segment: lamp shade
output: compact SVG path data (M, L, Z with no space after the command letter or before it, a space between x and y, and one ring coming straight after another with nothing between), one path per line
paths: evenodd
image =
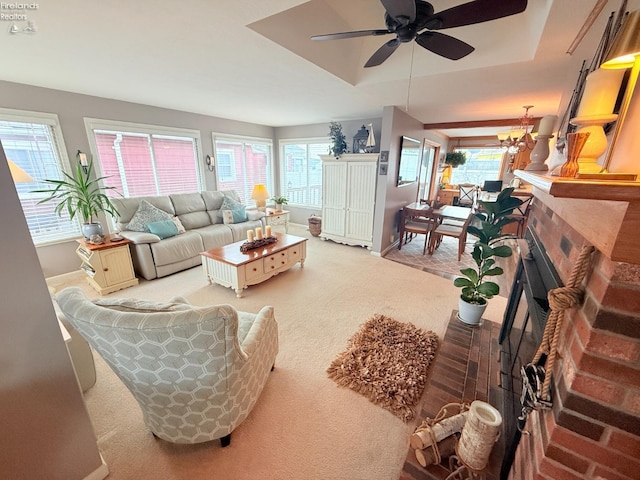
M253 189L252 193L251 198L255 200L263 200L261 201L267 200L270 196L267 189L265 184L256 184Z
M11 174L15 183L23 183L34 182L35 180L21 168L11 160L7 159Z
M629 68L633 66L636 57L640 55L640 9L629 14L623 26L616 36L612 45L601 67L607 69Z

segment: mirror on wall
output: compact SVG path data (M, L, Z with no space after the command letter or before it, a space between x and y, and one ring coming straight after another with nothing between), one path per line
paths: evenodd
M416 183L418 180L419 171L421 159L421 141L404 136L401 139L399 162L397 182L398 187Z

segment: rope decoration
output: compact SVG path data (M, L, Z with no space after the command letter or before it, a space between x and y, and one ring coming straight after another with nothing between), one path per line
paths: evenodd
M584 287L582 283L590 267L592 255L595 249L592 245L584 245L571 273L570 280L566 286L550 290L548 296L551 312L546 324L541 343L533 359L532 364L538 364L543 354L547 355L542 393L544 400L551 401L550 390L551 375L557 355L557 351L560 333L565 314L565 310L582 305L584 297Z

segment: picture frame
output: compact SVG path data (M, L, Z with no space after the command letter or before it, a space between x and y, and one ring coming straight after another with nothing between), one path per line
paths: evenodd
M379 166L379 175L387 175L388 173L388 164L384 163L381 163Z
M382 151L380 152L380 156L379 158L381 163L384 163L388 162L389 156L389 151Z

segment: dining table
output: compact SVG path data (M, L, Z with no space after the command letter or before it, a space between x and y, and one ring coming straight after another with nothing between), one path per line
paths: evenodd
M443 219L445 218L463 221L467 220L467 219L472 212L472 208L468 207L453 206L449 205L444 205L438 208L434 209L429 205L418 202L413 202L405 207L418 210L431 211Z

